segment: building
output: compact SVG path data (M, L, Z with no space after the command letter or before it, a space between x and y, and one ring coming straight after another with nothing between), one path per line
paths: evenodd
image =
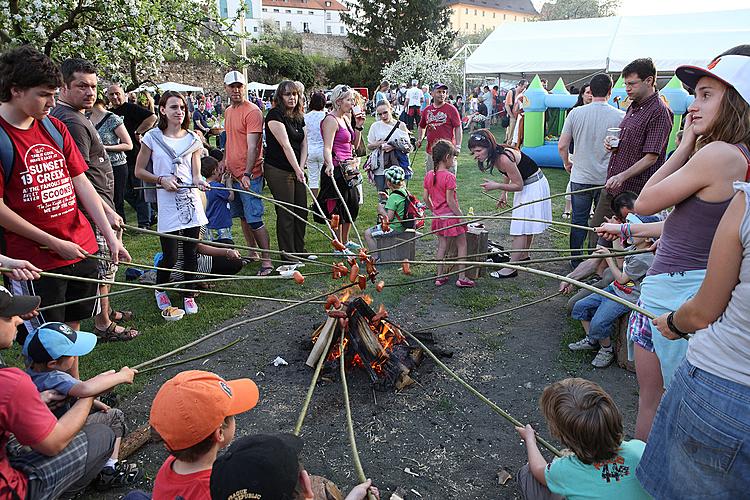
M271 21L279 30L290 29L298 32L344 36L348 33L340 15L348 10L346 6L337 0L262 0L262 19Z
M451 11L450 16L453 30L463 34L481 33L486 30L493 29L506 22L521 22L533 20L538 14L531 0L459 0L457 1L446 1L446 5Z
M262 30L261 7L261 0L244 0L245 8L245 31L248 37L255 37L259 36ZM218 0L219 16L224 19L234 19L242 6L243 0ZM234 32L241 33L242 26L238 20L233 27Z

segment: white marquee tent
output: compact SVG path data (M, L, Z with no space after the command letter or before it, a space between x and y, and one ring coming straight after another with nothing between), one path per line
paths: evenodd
M741 10L650 16L631 16L539 22L511 23L500 25L465 61L465 74L513 75L543 73L580 73L601 71L618 72L631 61L640 57L652 57L660 74L671 72L681 64L705 65L718 54L736 45L750 43L750 10Z

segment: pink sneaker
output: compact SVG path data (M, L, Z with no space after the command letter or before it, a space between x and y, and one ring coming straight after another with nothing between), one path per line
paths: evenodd
M198 306L193 297L188 297L184 299L184 309L186 314L196 314L198 311Z
M155 296L158 308L163 311L171 306L171 302L167 293L162 291L155 291Z
M475 282L468 278L461 278L456 281L456 286L460 288L470 288L475 287Z

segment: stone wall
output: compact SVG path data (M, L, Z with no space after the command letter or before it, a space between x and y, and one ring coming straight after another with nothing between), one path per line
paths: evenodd
M222 66L218 66L207 62L180 61L180 62L173 61L164 63L159 70L154 78L157 83L171 81L191 85L203 87L205 91L223 92L223 78L228 69Z
M348 39L344 36L335 36L322 34L306 33L302 33L302 53L306 55L321 55L333 57L339 59L349 59L349 55L346 49L345 41Z

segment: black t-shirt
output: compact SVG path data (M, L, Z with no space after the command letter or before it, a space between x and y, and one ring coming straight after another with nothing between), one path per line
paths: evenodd
M120 106L111 110L114 113L122 117L126 128L133 144L133 149L126 151L126 155L129 165L134 165L138 153L140 148L140 144L135 137L135 131L140 126L143 121L153 115L149 110L132 103L125 103Z
M477 107L477 113L486 116L488 115L488 109L484 102L480 102Z
M90 180L96 191L109 206L113 207L114 180L112 167L110 161L100 137L90 120L82 113L61 102L60 102L51 110L50 114L64 123L67 127L77 146L88 166L85 176Z
M296 119L287 116L283 114L279 107L275 107L268 111L265 119L266 133L266 146L264 160L271 165L287 171L293 171L293 168L287 159L282 147L268 126L269 122L276 121L284 124L289 141L299 163L301 152L301 146L305 138L304 125L304 117L300 117Z

